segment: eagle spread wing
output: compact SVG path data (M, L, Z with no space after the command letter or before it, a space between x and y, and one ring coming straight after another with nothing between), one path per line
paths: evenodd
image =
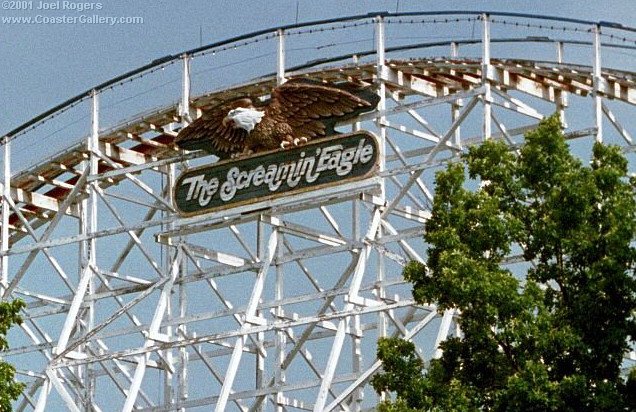
M337 122L352 118L361 113L372 110L379 101L379 97L370 89L350 85L338 86L303 80L292 80L273 89L269 100L255 108L250 99L241 99L217 106L207 111L178 134L175 142L179 147L189 150L203 150L224 159L228 158L235 154L279 148L284 141L290 143L335 134L334 127Z
M203 150L218 156L221 159L229 158L233 153L240 153L244 148L248 131L241 128L236 128L229 124L223 121L229 111L239 107L248 107L252 106L252 101L248 98L243 98L215 106L208 110L204 111L201 117L197 119L180 131L175 141L180 148L188 150Z
M293 137L298 138L305 137L309 139L334 134L334 127L336 122L351 118L362 112L371 110L377 105L379 98L376 94L365 88L354 89L350 87L351 92L343 87L303 81L290 81L272 90L272 100L266 111L266 115L273 117L276 121L287 123L292 129Z

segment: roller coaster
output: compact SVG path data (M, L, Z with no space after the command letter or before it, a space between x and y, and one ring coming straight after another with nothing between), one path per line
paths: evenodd
M409 260L425 261L424 225L430 216L435 172L460 159L466 148L488 139L504 140L514 150L543 117L559 111L573 152L585 159L594 140L620 145L633 166L635 145L630 129L634 129L636 29L616 23L514 13L478 11L382 12L288 25L258 31L164 57L94 87L37 116L2 136L1 292L4 299L24 299L23 323L10 333L11 348L4 354L26 386L14 409L87 411L266 410L360 411L372 408L380 399L367 384L381 366L375 354L377 338L396 335L414 341L425 363L440 355L439 343L449 336L461 336L454 311L438 312L436 306L416 304L400 272ZM201 151L181 151L173 142L179 130L201 115L206 107L243 96L266 99L272 88L293 77L322 82L363 84L375 87L381 99L377 109L338 125L340 132L367 130L379 137L379 170L363 179L191 216L178 214L170 194L180 172L216 161ZM514 268L529 264L520 256L510 256L506 263ZM634 366L635 352L625 354L625 368Z

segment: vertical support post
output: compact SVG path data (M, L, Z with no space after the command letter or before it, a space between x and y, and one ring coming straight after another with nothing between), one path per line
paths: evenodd
M278 42L277 57L277 73L276 77L277 85L281 85L286 82L285 73L285 61L286 57L285 48L285 34L283 29L277 29ZM276 349L278 365L276 369L274 378L277 383L285 382L285 374L281 366L285 356L286 338L283 331L279 331L276 335ZM264 361L259 351L257 351L256 374L256 386L258 390L264 383ZM263 224L259 218L258 229L258 242L257 249L258 257L262 262L265 251ZM282 299L282 268L276 264L276 284L275 291L276 299ZM276 411L280 411L284 410L283 404L284 398L284 394L277 391L275 400L276 404ZM279 306L275 309L277 317L282 315L282 308ZM259 342L264 341L264 335L260 333L256 335ZM276 234L278 241L282 241L282 235L277 232ZM258 403L257 410L262 410L262 403ZM276 253L280 255L282 249L279 248ZM257 316L261 315L257 313Z
M90 331L94 326L94 304L91 300L83 310L82 305L87 293L94 294L93 271L96 267L96 239L93 238L79 242L79 280L58 339L57 344L53 349L53 354L59 354L65 351L69 340L80 319L84 320L85 327L76 329ZM91 130L86 142L86 146L89 153L89 160L82 163L84 171L88 169L89 175L98 175L99 158L96 154L99 150L99 96L96 90L91 91ZM88 197L80 201L79 231L82 236L97 231L97 199L98 195L95 189L96 181L87 184ZM82 405L87 412L94 409L92 405L94 386L93 366L90 364L84 367L77 367L77 375L83 377L85 390L77 390L77 404ZM35 411L42 412L46 407L47 399L54 380L57 379L57 369L50 369L38 399ZM85 351L88 343L78 347L78 352Z
M181 377L186 365L180 364L180 369L176 371L175 364L175 356L173 350L169 348L162 352L165 361L162 372L163 382L163 396L165 405L170 405L173 410L181 411L178 406L181 401ZM178 249L172 257L170 247L162 243L161 248L162 263L165 273L170 273L171 269L175 270L175 278L181 274L181 268L185 261L183 258L180 262L175 261L178 257ZM176 174L176 165L173 163L168 166L168 173L162 177L162 193L170 193L165 188L173 187ZM172 300L173 294L171 291L167 296L165 315L167 319L173 319L175 311ZM168 325L164 328L168 341L180 336L179 331L182 325L179 324L175 327ZM174 224L170 223L166 225L162 225L162 230L170 230L174 229ZM162 219L166 219L169 215L169 211L161 210ZM178 303L181 304L181 288L184 286L180 283L179 288ZM182 123L187 126L187 119L182 112ZM184 66L184 80L186 77L186 70ZM181 244L181 239L177 239L177 243ZM183 98L188 93L184 90ZM181 318L180 311L177 317ZM181 107L184 108L182 100ZM175 328L177 332L175 335Z
M179 348L179 360L180 364L179 377L179 400L178 404L186 401L189 395L188 384L188 366L189 358L187 348L186 346ZM178 288L179 318L184 319L187 315L187 299L186 286L184 282L180 282ZM187 273L187 259L183 259L178 275L178 278L183 278L184 274ZM187 329L185 324L180 324L177 326L178 330L177 336L187 336ZM183 412L186 408L179 407L178 411ZM175 166L174 164L170 166L172 170Z
M376 40L376 70L378 82L378 92L380 99L377 109L383 113L386 109L386 86L383 79L383 75L386 69L385 64L385 28L383 16L378 15L375 22ZM378 121L378 126L380 134L380 173L386 169L386 137L387 133L385 123L386 125L386 117L382 116ZM385 195L385 188L384 181L381 182L381 198L384 199Z
M190 96L191 86L190 63L190 56L184 53L182 56L183 63L182 82L182 91L180 109L180 114L183 123L187 122L188 123L192 122L190 111Z
M99 96L96 90L92 90L91 133L88 142L88 147L90 156L89 171L90 175L96 175L99 173L98 166L99 157L95 154L99 149ZM87 217L89 233L97 231L97 200L98 196L94 187L95 183L91 183L89 189L89 216ZM96 241L93 237L88 244L87 256L89 265L94 265L96 261L95 246Z
M169 279L163 285L160 296L147 332L147 337L143 348L151 347L154 343L151 337L158 333L165 315L172 291L173 285L180 267L183 257L183 250L179 244L169 275ZM136 357L137 365L127 395L125 403L122 409L123 412L131 412L134 408L137 397L139 393L146 369L151 353L148 352Z
M172 404L176 410L183 411L178 405L187 399L187 364L188 358L187 351L184 347L179 349L179 370L175 370L174 355L173 350L166 350L165 358L168 363L164 372L164 404ZM190 65L191 57L185 52L181 57L183 62L181 99L179 107L179 112L183 128L193 121L190 109L191 77ZM186 292L184 283L179 283L177 298L177 308L179 319L185 317L186 309ZM177 324L176 329L176 335L174 328L170 326L166 327L166 334L170 338L186 336L186 328L184 324ZM162 253L165 257L164 266L168 271L173 265L178 253L171 257L170 247L163 245ZM176 177L176 164L170 164L167 176L164 181L168 188L173 187ZM174 314L172 301L169 297L166 308L167 316L171 318ZM177 276L183 276L183 267L186 263L184 259L177 269ZM169 212L162 211L163 219L167 218ZM172 223L167 225L169 230L174 229L174 224Z
M361 373L362 367L362 341L361 337L363 332L362 332L360 315L355 315L353 318L353 325L352 329L354 334L352 348L352 365L353 372L357 375ZM355 412L360 412L362 409L362 405L364 393L362 388L356 388L351 395L351 409Z
M352 338L352 369L355 374L361 373L363 362L362 356L363 352L361 335L362 336L361 322L360 315L355 315L353 318L353 332L354 336ZM351 236L354 241L359 241L361 238L360 227L360 211L361 207L360 202L357 198L352 201L352 236ZM351 407L352 411L357 412L361 410L364 392L361 387L352 392L351 403ZM356 122L353 127L354 131L360 130L360 123Z
M444 313L442 319L434 345L435 351L433 357L434 359L438 359L442 357L443 352L440 345L443 341L447 339L455 311L452 309L447 309Z
M95 154L99 151L99 95L97 91L93 89L92 94L92 104L91 127L91 134L89 138L88 145L90 152L90 175L96 175L99 173L98 166L99 157ZM91 215L89 219L89 228L91 231L95 231L97 227L97 217L96 213L97 203L97 194L93 184L91 187L91 211ZM89 258L95 259L94 246L94 240L91 240L91 249L89 252Z
M285 359L285 352L287 341L286 333L283 329L276 332L276 344L277 358L276 363L280 366L276 368L275 375L275 380L276 386L282 387L286 380L286 375L285 371L281 366ZM275 300L280 303L284 296L284 271L281 263L277 262L276 267L275 294ZM276 412L282 412L285 410L284 403L284 392L278 391L275 398L276 408ZM285 316L282 305L277 305L275 309L276 317L276 322ZM278 246L276 254L277 260L283 257L283 248ZM284 241L283 237L283 233L277 231L278 240L277 244L282 245Z
M385 61L385 31L384 18L379 15L376 18L376 36L377 76L379 83L378 88L378 92L380 96L380 101L378 105L378 110L382 112L386 112L386 85L383 80L383 75L386 70ZM386 122L386 117L382 116L379 120L380 142L380 172L386 170L386 139L387 135ZM384 179L381 182L381 193L380 197L384 202L386 199L386 189ZM378 320L378 326L382 325L382 314L380 314ZM381 393L380 400L383 400L385 395ZM382 272L379 267L378 275Z
M323 411L326 405L326 401L330 390L341 353L345 337L345 333L350 324L350 316L340 319L333 342L332 346L322 378L320 388L315 401L313 411L318 412ZM370 255L371 247L368 242L359 253L347 296L344 298L348 301L343 311L348 313L354 306L355 302L359 302L359 293L361 285L366 269L367 261ZM370 223L365 238L371 241L377 239L378 233L378 228L382 219L380 209L375 209Z
M97 154L99 150L99 93L94 89L92 92L91 129L88 145L90 156L90 175L97 175L99 172L99 158ZM95 287L93 274L93 270L97 267L96 248L96 239L92 238L88 244L88 259L86 271L83 272L83 276L88 276L87 285L87 292L90 296L95 293ZM89 233L93 233L97 231L97 204L98 196L95 186L98 182L91 182L89 189L89 198L88 229ZM93 364L88 364L86 367L86 375L85 379L86 391L84 405L84 410L89 411L93 410L93 402L95 381ZM94 320L95 314L94 301L90 301L88 305L85 317L86 327L87 331L92 330L94 326ZM79 289L77 293L83 293Z
M560 90L556 90L555 93L556 109L559 115L560 120L563 128L568 128L567 122L565 116L565 109L567 106L567 92ZM560 41L556 43L557 63L562 64L564 60L564 43Z
M352 368L354 373L357 374L361 373L363 362L362 356L363 352L361 335L362 336L361 322L360 315L355 315L353 318L353 330L354 336L352 339ZM361 410L364 392L363 392L362 388L357 388L352 394L352 401L351 399L352 410L357 412ZM357 234L354 239L359 241L359 237ZM357 219L357 213L355 213L356 217Z
M593 91L596 133L596 142L603 142L603 135L602 120L603 116L602 105L602 99L600 93L602 87L601 64L601 26L597 24L593 27L592 32L594 37L593 42Z
M383 254L378 253L378 262L376 280L377 285L376 290L378 300L384 299L386 294L383 286L382 285L385 280L385 262ZM378 312L377 329L378 338L387 336L387 320L386 313L382 312ZM387 392L381 392L378 397L380 402L387 400ZM381 224L378 228L378 236L381 237L383 232Z
M492 135L492 119L491 121L492 109L491 105L492 99L492 94L490 80L491 73L490 58L490 20L488 14L482 14L483 31L482 40L482 84L485 89L483 97L483 136L484 140L490 139Z
M285 75L285 35L283 29L278 29L277 33L278 39L277 67L277 85L281 85L286 82Z
M96 238L91 239L80 242L80 250L79 281L69 308L56 347L52 350L56 354L60 354L66 349L68 342L80 319L84 320L84 326L76 329L90 331L94 326L94 303L90 301L84 309L82 307L85 295L94 293L93 272L96 268ZM94 89L91 93L91 131L85 143L89 153L89 159L84 164L84 169L88 168L89 175L98 175L99 158L96 153L99 149L99 93ZM87 187L88 197L81 202L79 229L82 236L97 231L97 200L98 196L95 186L98 182L90 182ZM83 368L78 367L77 375L82 377L84 381L84 390L78 390L77 404L82 405L85 411L93 411L94 376L92 363ZM42 390L38 404L45 407L47 394ZM53 369L47 374L50 380L57 379L57 371ZM87 343L78 348L78 351L86 351Z
M2 193L2 214L0 242L0 248L3 252L9 250L9 217L10 209L8 200L10 196L11 168L11 143L7 137L5 137L5 143L3 149L3 170ZM8 268L9 260L8 256L3 255L0 261L1 269L1 274L0 291L3 296L5 289L8 284Z
M267 245L265 235L265 225L262 215L258 218L257 229L257 256L260 262L263 262L267 257L266 253L267 253L266 247ZM264 385L264 372L265 360L260 350L256 350L256 360L255 364L256 368L255 373L255 386L257 390L262 388ZM260 332L257 335L257 344L262 347L264 342L264 333ZM271 233L271 237L275 238L276 243L279 239L279 232ZM260 311L255 306L255 313L256 317L260 317L261 315ZM262 404L255 410L259 411L263 411ZM257 305L260 295L256 303ZM245 337L243 337L243 341L245 341Z
M162 372L164 380L163 391L164 405L169 405L176 410L175 395L174 370L174 355L172 349L169 348L165 350L163 355L165 360ZM166 300L165 317L170 320L173 316L172 299L172 293L168 293ZM168 339L174 339L173 327L169 325L165 327L165 333Z
M47 398L52 386L50 379L45 379L41 387L39 396L35 407L34 412L44 412L46 405Z
M376 69L378 81L378 93L380 96L380 101L378 104L378 110L382 112L386 110L386 85L382 79L385 77L383 75L386 70L385 59L384 17L380 16L377 16L375 22L376 50ZM380 172L384 171L386 168L386 125L386 117L382 116L378 121L378 125L380 129ZM384 183L382 183L382 198L384 198Z
M564 51L564 46L563 42L559 41L557 42L556 42L557 62L558 63L560 64L563 63Z
M175 397L175 381L174 354L172 349L168 348L163 352L163 357L165 361L162 372L163 382L163 400L165 405L170 405L172 409L176 410L176 404L178 401ZM181 262L171 261L170 251L166 245L161 245L162 261L163 267L167 269L165 273L170 273L170 268L174 268L174 270L178 272L181 265ZM172 320L173 314L172 291L165 294L165 317ZM165 334L168 339L174 339L173 326L169 325L165 327ZM170 176L162 178L162 184L170 184ZM162 211L162 218L167 218L167 211ZM161 230L166 229L165 224ZM173 228L169 224L167 228ZM157 331L160 332L160 325ZM159 305L163 304L160 301Z
M220 412L225 411L227 403L244 349L247 333L251 327L251 321L255 319L258 315L258 305L262 295L267 274L275 256L278 238L277 233L273 232L270 236L267 245L267 250L260 261L262 265L256 277L249 301L245 311L245 320L241 328L242 334L236 338L235 345L227 367L225 376L221 390L215 407L215 411ZM262 337L259 333L258 338L259 342L262 346ZM262 409L262 402L256 407L258 410ZM260 357L262 363L262 356L260 353L256 356ZM259 387L259 382L257 376L257 387ZM257 374L258 370L259 365L257 365ZM259 358L257 358L257 363L259 362Z
M463 99L457 99L452 103L451 108L451 114L452 124L456 121L459 116L461 108L463 105ZM460 125L454 130L454 142L456 147L461 147L461 136ZM453 59L458 58L459 54L459 45L455 42L451 42L451 56ZM450 72L454 75L454 70Z
M186 52L182 56L183 62L181 103L180 105L182 122L184 127L193 120L191 116L190 109L191 75L190 66L191 58ZM186 346L179 349L179 361L178 380L177 384L178 388L177 410L181 411L186 410L178 405L187 400L188 396L188 354ZM178 288L178 313L179 319L183 319L187 314L187 300L186 285L180 281ZM173 187L176 179L176 164L172 163L169 167L169 172L167 176L167 182L168 188ZM183 258L178 269L177 277L181 278L187 270L187 260ZM177 324L177 337L183 337L187 336L186 324ZM166 250L166 256L170 257L170 250ZM174 263L170 261L166 263L169 267ZM170 369L175 370L174 365L170 365ZM175 228L172 222L170 229ZM182 242L181 237L177 241ZM177 259L177 253L173 259ZM172 354L170 354L170 360L172 360ZM168 375L168 371L166 371L166 378Z
M386 298L386 292L384 286L383 286L386 279L386 264L384 255L382 253L378 253L378 264L377 268L376 281L377 286L376 288L377 298L380 302ZM378 314L378 321L377 325L378 337L387 337L387 316L385 312L381 311ZM381 238L383 233L383 229L381 225L378 229L378 237Z

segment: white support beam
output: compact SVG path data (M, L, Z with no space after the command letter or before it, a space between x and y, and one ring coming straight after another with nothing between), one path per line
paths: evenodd
M233 353L234 349L225 344L225 340L241 337L245 337L254 334L282 329L296 328L305 325L312 327L326 325L324 322L341 320L352 316L353 312L342 310L334 313L325 313L321 316L313 315L296 319L284 320L263 324L252 322L246 325L245 329L211 333L170 342L171 347L175 348L208 342L214 342L223 346L224 354ZM99 354L89 358L69 358L62 364L54 364L54 368L65 368L92 363L124 358L129 358L144 354L150 354L165 348L165 342L159 341L149 345ZM416 303L411 299L402 299L395 302L367 306L362 305L356 309L355 314L364 315L414 306ZM290 351L283 366L288 367L291 361L287 362L291 353L296 353L303 348L299 345L296 351ZM305 343L310 337L311 333L303 340L304 332L297 342ZM323 336L334 336L333 331L328 328ZM417 305L425 310L432 310L433 306L425 305ZM177 323L177 321L170 322L166 321L162 326ZM350 334L350 328L346 328L344 333ZM372 291L373 287L368 287L364 289ZM154 333L147 336L160 336ZM332 294L328 293L329 298L332 299ZM254 353L254 348L249 351ZM257 320L253 317L249 320ZM103 337L109 337L105 333ZM246 350L250 348L243 346ZM211 316L215 318L219 316Z
M57 376L57 370L47 370L47 376L49 380L53 385L53 386L61 396L69 411L76 412L81 412L79 407L78 407L73 399ZM95 407L95 404L90 406Z
M132 150L121 147L114 144L103 142L99 142L98 147L101 154L117 162L132 165L144 165L148 163L158 161L156 157L148 155Z
M153 258L147 247L143 243L135 231L130 230L126 232L154 270L160 277L164 277L165 275L163 271L157 262ZM105 196L103 191L97 186L95 193L100 197L111 213L112 215L122 227L127 227L125 222L112 203L108 201Z
M492 89L492 92L503 100L503 103L493 99L492 103L501 107L520 113L537 120L541 120L545 117L541 113L527 104L518 99L516 99L496 89Z
M47 400L51 389L51 379L46 379L43 384L41 388L34 412L44 412L46 405Z
M602 122L603 118L603 111L602 106L603 104L601 94L603 90L603 80L601 70L601 29L600 25L596 24L592 27L593 41L593 92L592 94L594 102L594 116L596 131L596 142L603 142L603 126Z
M247 307L245 311L245 318L247 319L256 315L257 307L260 298L262 294L266 277L275 255L278 238L277 232L275 229L270 235L267 247L266 253L263 259L263 265L256 278L250 299ZM233 385L243 351L245 340L245 334L236 338L236 342L228 365L223 384L217 403L214 411L221 412L225 411L229 395ZM241 332L246 332L250 329L250 325L246 321L241 328Z
M226 265L234 267L239 267L244 265L251 261L239 256L213 250L200 246L184 242L183 247L194 255L204 259L214 261ZM168 239L168 244L172 244L172 238Z
M337 332L333 342L332 347L322 379L321 385L314 406L314 411L317 412L323 411L327 401L327 397L333 380L337 364L340 357L343 343L344 343L345 333L349 323L349 317L339 320ZM359 297L359 292L361 283L366 270L366 266L371 247L367 245L359 254L358 258L349 289L348 298L349 302L356 301ZM375 240L378 235L381 221L381 215L378 209L374 213L367 232L365 238L371 241ZM347 312L353 309L354 303L347 303L343 311Z
M93 274L92 268L90 266L86 266L81 274L80 280L72 302L65 319L64 325L60 333L60 336L57 344L53 351L54 353L58 354L63 353L65 349L71 334L76 325L77 317L79 311L83 303L84 297Z
M77 218L79 214L77 206L73 206L65 211L61 211L61 203L58 199L33 191L28 191L18 188L10 187L9 191L9 195L12 200L17 203L22 203L42 209L56 212L60 212Z
M3 177L0 188L2 192L2 219L0 223L0 250L4 252L9 249L9 217L10 211L9 200L11 197L10 188L11 190L11 142L7 140L3 146ZM5 290L8 285L8 280L9 260L8 256L4 255L0 258L0 295L4 295Z
M393 151L403 165L407 167L408 163L401 150L398 145L394 143L392 139L388 138L387 137L387 141L391 147ZM431 191L427 187L425 183L418 178L416 182L428 202L432 203L433 197ZM399 186L399 182L395 183ZM414 172L409 173L413 174ZM416 204L419 202L415 202Z
M621 125L616 117L612 111L603 103L601 104L603 112L607 118L621 136L629 145L633 144L633 140L628 130Z
M481 14L483 32L482 37L482 64L481 68L482 74L482 85L485 89L482 97L483 107L483 140L489 140L492 136L491 115L492 111L491 102L492 104L491 77L492 67L490 61L490 18L488 14Z
M215 295L228 311L233 311L234 308L230 301L225 298L221 290L213 279L206 279L206 282ZM184 253L195 266L198 271L202 273L205 271L194 255L190 245L184 243L183 248ZM248 337L257 349L261 352L264 357L265 354L265 350L260 343L255 340L253 336ZM239 327L243 324L243 320L237 312L232 315ZM185 282L182 282L179 286L181 287Z
M280 366L281 370L286 370L291 364L298 353L302 353L304 343L309 339L318 323L318 321L309 322L309 326L305 329L301 335L296 341L293 347L288 353ZM336 283L332 288L335 289L341 289L353 273L357 265L358 259L354 254L353 258ZM324 317L327 310L331 308L336 297L336 295L328 295L316 313L321 317ZM265 398L261 396L256 399L254 405L250 408L250 412L252 412L259 408ZM267 386L272 386L276 377L272 376ZM334 310L334 317L336 312Z
M440 97L425 97L418 101L406 104L401 104L388 110L379 110L361 115L358 117L359 121L375 120L384 117L410 111L416 109L431 106L435 106L453 102L459 99L466 99L483 94L484 90L483 86L478 86L473 89L459 92Z
M71 284L68 276L56 259L52 256L51 252L47 249L42 249L42 253L46 256L47 259L70 291L74 290ZM27 231L30 237L32 237L35 241L39 241L34 229L24 216L21 210L15 205L11 199L8 200L9 205L21 222L23 226Z
M126 173L125 176L137 186L152 197L157 201L164 205L168 210L174 211L173 206L152 190L152 188L135 176L130 173ZM99 158L115 169L120 169L124 167L116 163L108 157L100 153L95 153Z
M428 97L436 98L441 97L438 92L437 85L424 79L418 77L383 65L378 73L379 80L390 83L394 85L399 86L405 90ZM378 108L380 111L385 109Z
M277 85L281 85L286 82L285 73L285 61L286 57L285 48L285 34L283 29L278 29L276 34L278 39L277 60L277 70L276 79Z
M60 359L79 346L90 341L91 338L96 335L102 330L111 324L117 319L127 312L133 307L145 299L156 290L164 286L169 281L170 277L165 277L158 280L136 297L123 305L108 318L102 321L101 323L90 330L80 339L73 342L62 351L58 352L57 357Z
M279 365L283 363L285 356L285 351L287 343L287 337L289 332L281 331L276 332L276 360ZM278 301L282 301L284 294L284 272L283 265L276 263L275 294L274 298ZM274 383L278 386L283 386L286 381L286 371L280 368L277 368L274 375ZM276 405L276 412L284 412L283 404L285 397L283 391L276 393L275 401ZM283 307L279 305L274 308L274 313L277 319L282 318L284 314ZM276 256L277 260L279 260L283 253L283 248L278 246ZM284 235L280 233L277 233L279 244L284 244Z
M386 65L385 52L385 24L384 19L381 15L375 16L376 59L377 92L380 98L377 108L380 112L385 112L387 107L386 100L386 86L384 77L385 73L389 72ZM380 172L386 170L386 143L387 131L383 123L386 122L386 117L381 116L376 120L379 127L379 136L380 140L379 144ZM386 189L384 181L381 182L381 192L380 197L384 198L386 193Z
M150 337L158 333L164 316L165 315L173 285L179 270L183 256L182 249L178 248L168 278L163 287L149 327L147 331L147 338L143 348L149 348L153 346L154 342ZM147 351L137 357L137 365L129 391L122 411L129 412L133 409L144 377L147 364L150 358L151 352Z
M95 302L88 302L84 305L84 297L95 294L94 269L97 265L97 244L96 239L88 239L80 244L80 261L78 286L69 310L73 318L67 317L58 342L58 346L54 349L54 353L65 352L69 354L66 346L74 327L81 335L94 327L95 313ZM87 145L89 156L87 168L91 177L99 174L99 156L100 94L94 89L91 94L91 132L87 140ZM99 182L88 183L88 199L84 199L81 204L82 208L80 215L80 230L82 234L91 233L98 229L98 199L97 192L99 188ZM86 411L93 407L93 403L95 378L93 374L95 365L91 364L77 370L84 383L84 389L80 395L80 401ZM90 342L82 346L77 346L77 352L82 356L86 356L92 349ZM80 313L80 306L84 306L84 310Z
M445 340L446 340L448 335L453 318L455 314L455 309L448 309L444 311L441 323L438 330L434 345L435 351L433 358L437 359L441 357L443 352L439 345Z
M331 403L322 409L320 411L328 412L333 410L341 404L346 399L350 396L353 391L365 383L378 371L381 366L381 360L376 360L365 372L348 387ZM433 310L421 321L404 336L403 339L410 340L415 336L437 316L436 310Z
M455 121L459 115L461 108L463 105L463 99L456 99L451 105L451 121ZM454 144L455 146L461 148L461 126L455 129ZM459 55L459 45L455 42L451 42L451 57L457 59ZM455 70L451 70L450 75L456 75Z
M24 261L21 267L15 275L8 286L4 291L3 298L7 298L15 287L17 286L39 252L39 251L44 248L34 247ZM65 211L70 207L71 203L75 201L78 194L83 188L89 173L87 169L79 179L75 187L68 195L60 207L61 212ZM46 242L49 238L64 214L62 213L57 213L51 221L48 226L40 237L37 243Z
M182 57L183 64L182 75L182 87L181 100L179 109L179 113L182 119L182 123L186 126L192 121L190 110L190 100L191 84L190 63L191 57L187 54L183 54Z
M422 163L422 165L427 165L432 162L438 152L442 150L450 138L454 136L454 131L461 124L477 103L477 97L474 97L462 111L457 119L453 123L449 129L439 142L428 154ZM404 196L424 171L424 167L411 175L407 182L393 199L389 205L383 210L382 215L384 217L391 213L392 209L397 206Z
M381 125L406 134L429 141L434 142L438 142L440 137L427 133L420 131L422 130L415 129L393 122L386 120L382 120L380 123Z
M565 109L568 103L568 99L567 92L563 90L555 91L556 97L556 108L563 128L566 129L568 126L566 119L565 113ZM556 43L557 63L562 64L564 60L564 43L560 41Z

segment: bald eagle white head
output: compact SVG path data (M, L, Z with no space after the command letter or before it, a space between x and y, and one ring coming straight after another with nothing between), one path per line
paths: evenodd
M241 107L230 110L224 119L222 123L226 124L229 122L233 122L233 128L241 128L249 132L251 132L254 128L262 119L266 112L257 110L253 108L246 108Z

